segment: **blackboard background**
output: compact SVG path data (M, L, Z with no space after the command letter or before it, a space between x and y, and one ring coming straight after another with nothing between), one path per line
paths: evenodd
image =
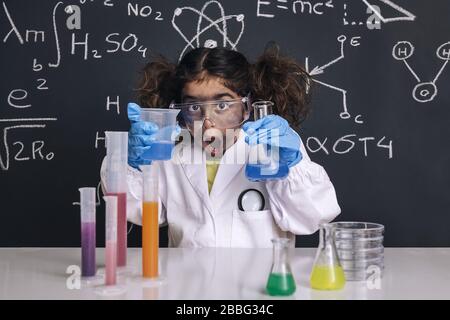
M302 14L276 8L276 1L262 7L262 11L275 14L274 18L256 17L257 1L221 1L226 14L245 14L245 30L236 48L254 60L269 40L276 40L284 52L303 62L308 56L310 66L323 65L339 56L338 35L346 35L345 58L314 78L348 90L347 103L352 117L346 120L338 118L342 108L342 97L338 92L319 85L315 87L312 116L305 123L300 133L304 141L309 137L328 138L326 146L330 153L310 152L311 158L325 167L335 186L342 212L338 219L379 222L386 226L385 246L450 246L450 205L450 66L445 68L436 84L439 92L432 102L424 103L415 102L411 95L415 80L403 64L392 57L392 48L397 41L408 40L415 46L415 53L408 61L423 81L431 81L444 62L436 57L436 48L450 40L450 1L440 0L394 1L416 15L416 20L383 24L380 30L370 30L365 26L343 25L344 1L333 1L334 8L325 9L324 15ZM9 130L7 138L10 154L9 170L0 170L0 246L79 246L79 208L72 203L78 201L78 187L95 186L99 183L99 169L105 150L102 140L95 149L96 131L102 136L105 130L127 130L126 103L135 100L134 91L138 71L148 59L149 54L160 53L176 61L186 43L170 24L175 8L188 5L199 10L206 1L130 1L161 12L162 21L155 20L156 12L147 18L127 16L127 1L112 1L113 7L105 7L102 1L66 1L55 11L61 52L59 68L49 68L47 63L55 63L56 55L51 13L57 1L14 0L4 2L23 38L26 29L45 30L45 43L20 43L13 33L5 42L0 42L0 68L1 72L0 97L0 119L56 117L57 121L47 122L45 128ZM136 34L139 44L148 48L146 59L137 51L106 53L113 46L104 39L110 33L120 33L115 39L123 39L130 33ZM19 150L18 140L25 146L21 156L31 156L31 144L37 140L45 141L44 151L55 153L51 161L39 160L15 161L14 156ZM62 9L69 4L79 5L82 13L82 30L69 30L64 26L67 15ZM77 48L74 55L70 54L72 32L80 42L89 32L89 50L97 50L103 57L83 59L83 48ZM356 134L355 147L344 155L332 152L333 142L346 134ZM368 16L363 2L347 1L348 20L365 21ZM28 96L23 102L32 104L30 108L18 109L8 105L8 96L13 89L27 90ZM187 13L176 20L192 38L199 17ZM11 29L4 8L0 8L0 33L2 40ZM389 159L387 149L375 147L376 142L384 136L393 143L393 157ZM101 222L104 218L103 205L98 206L98 244L103 245L104 233ZM317 246L316 236L298 236L297 246ZM131 246L140 245L140 227L135 226L130 231L129 242ZM120 115L113 107L106 111L107 96L120 97ZM228 29L231 41L237 36L239 25L229 22ZM202 37L201 44L209 37L222 44L219 32L209 32ZM365 137L376 137L368 145L368 155L364 155L363 143L356 140ZM211 6L206 12L213 20L220 17L217 7ZM37 90L37 78L45 78L49 90ZM32 71L34 57L45 67L41 72ZM351 47L350 38L360 35L361 46ZM364 124L354 122L355 115L361 115ZM2 159L7 159L3 143L0 150ZM161 244L166 246L165 232L161 232ZM3 142L3 128L12 123L0 122ZM395 13L373 1L380 5L383 13Z

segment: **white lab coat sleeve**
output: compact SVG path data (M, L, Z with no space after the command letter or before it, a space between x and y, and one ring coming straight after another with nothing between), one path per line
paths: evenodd
M290 169L289 175L285 179L279 180L270 180L266 182L266 187L268 191L271 211L276 223L283 231L287 231L299 235L312 234L318 230L320 224L330 222L341 212L337 199L334 187L323 167L311 161L302 142L301 145L301 150L303 157L301 161Z
M127 195L127 220L133 223L138 225L142 225L142 191L143 187L142 176L142 172L128 165L127 170L127 188L128 186ZM105 182L106 180L106 157L103 161L101 168L101 183L103 194L106 194ZM159 218L160 226L166 224L166 211L164 207L159 200L159 210L160 214ZM159 183L161 183L163 179L159 179Z

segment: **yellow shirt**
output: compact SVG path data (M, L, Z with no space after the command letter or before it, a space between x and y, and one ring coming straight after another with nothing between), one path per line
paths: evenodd
M208 190L210 193L218 169L219 163L218 161L207 160L206 163L207 176Z

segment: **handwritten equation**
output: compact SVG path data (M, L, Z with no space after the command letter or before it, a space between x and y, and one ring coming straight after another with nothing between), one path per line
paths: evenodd
M32 81L18 83L13 81L1 83L7 93L2 99L5 106L14 112L14 116L8 118L0 113L0 168L6 172L14 162L33 161L53 161L57 156L57 150L52 150L47 142L41 139L13 139L15 131L39 131L50 130L61 118L52 106L41 110L32 98L51 92L55 84L51 82L50 74L61 72L68 63L74 61L87 64L109 58L129 57L146 63L153 52L159 52L158 44L153 44L141 33L149 28L167 31L172 34L178 61L188 50L200 47L223 47L239 51L246 35L250 42L253 36L248 33L252 23L262 24L275 22L287 15L294 16L300 24L305 17L335 22L339 30L331 38L326 56L305 55L299 51L295 53L311 76L311 81L316 85L323 88L326 95L333 101L326 111L335 114L338 121L362 127L370 120L351 98L357 88L344 84L334 67L351 64L350 57L359 55L362 47L371 45L365 29L378 30L384 25L412 24L421 16L406 1L374 0L252 0L251 11L245 10L237 3L214 0L188 4L182 1L167 5L160 1L73 0L51 2L47 10L39 12L40 19L30 27L25 21L24 12L17 10L13 1L2 1L0 11L5 31L0 36L1 44L33 52L30 60L20 62L26 65L30 73L23 76ZM422 103L430 102L438 98L439 79L445 75L450 55L450 42L445 42L436 49L436 56L443 63L429 78L416 72L411 63L415 50L411 41L401 39L392 46L392 66L400 60L417 82L412 89L413 100ZM379 152L385 151L388 159L394 158L393 140L384 134L359 136L356 132L350 131L336 139L327 137L309 137L305 143L311 153L322 152L327 155L348 153L361 143L364 157L369 156L372 145ZM94 102L96 107L120 116L127 102L125 97L109 92ZM90 145L97 149L105 143L103 130L92 129ZM107 24L105 28L94 28L86 22L94 15L100 26L103 19L114 21L121 29L114 28ZM134 23L120 24L109 16L114 13ZM47 55L40 54L42 47L47 48ZM164 46L164 38L158 43Z
M6 101L8 107L19 111L24 117L5 118L0 115L0 128L2 135L2 140L0 144L0 168L5 171L9 169L12 161L53 160L55 156L55 150L47 150L45 141L40 140L32 141L10 141L11 133L20 130L39 130L46 129L52 123L58 121L58 118L51 115L46 115L35 117L28 116L32 110L34 115L36 108L30 100L30 91L35 95L45 91L51 90L51 85L48 81L46 74L57 71L64 62L64 57L70 55L80 58L84 61L91 59L100 59L106 55L121 54L135 54L143 59L148 58L148 48L140 43L138 36L134 33L111 32L104 36L104 43L97 43L93 45L90 40L90 32L84 32L82 17L90 5L99 4L107 10L113 9L117 1L93 1L81 0L74 4L68 4L62 1L56 2L47 18L47 24L38 27L30 28L17 22L23 20L16 18L22 14L19 10L11 10L6 2L2 2L2 8L4 19L8 24L8 30L2 37L2 44L7 45L18 45L26 50L32 50L38 54L40 48L44 45L54 48L53 60L44 61L38 56L34 57L28 62L35 82L34 87L28 87L10 88ZM164 20L161 12L148 5L141 5L129 2L126 7L126 16L149 19L157 23ZM70 46L62 48L61 36L63 32L70 34ZM107 96L106 110L109 111L112 105L116 105L118 114L120 113L118 101L110 101L110 96ZM101 51L98 47L105 47Z

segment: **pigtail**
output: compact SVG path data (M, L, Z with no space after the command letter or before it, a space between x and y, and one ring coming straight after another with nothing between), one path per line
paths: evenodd
M294 59L280 54L278 45L270 42L263 53L252 66L252 98L254 101L259 100L269 100L275 103L273 113L284 117L293 128L298 130L301 123L307 116L310 110L309 106L311 93L310 91L311 78L304 68L297 63Z
M152 61L147 63L141 71L137 90L137 99L141 107L167 107L170 103L174 95L175 85L175 73L176 65L160 55L155 57Z

